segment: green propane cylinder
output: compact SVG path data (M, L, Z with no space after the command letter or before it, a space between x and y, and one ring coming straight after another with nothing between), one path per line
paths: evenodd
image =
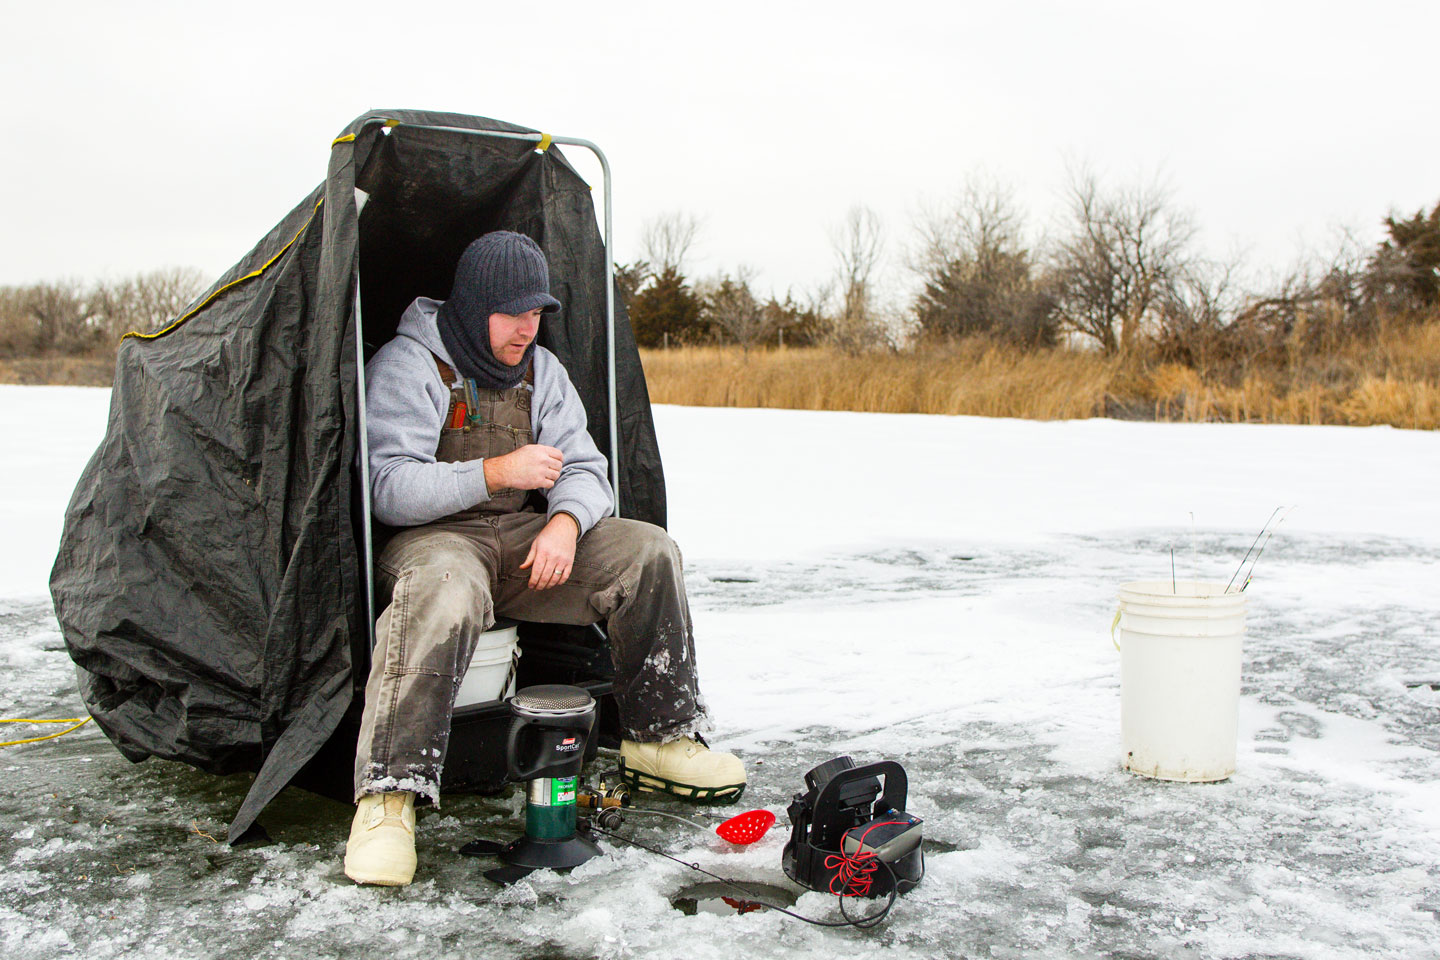
M556 778L539 778L528 782L527 786L525 834L534 839L562 839L574 835L576 830L576 794L577 776Z

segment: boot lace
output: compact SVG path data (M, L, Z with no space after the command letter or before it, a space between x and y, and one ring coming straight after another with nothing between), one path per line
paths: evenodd
M393 820L400 826L405 827L403 814L405 806L405 801L403 796L397 793L382 794L382 800L372 807L368 819L367 826L372 828L380 825L387 820Z

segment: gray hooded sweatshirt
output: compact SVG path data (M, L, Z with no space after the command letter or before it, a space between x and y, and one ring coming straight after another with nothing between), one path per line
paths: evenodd
M441 302L422 297L414 301L404 312L395 337L382 347L366 365L366 408L372 507L375 519L390 526L415 526L429 523L489 499L481 460L437 463L435 455L450 399L450 385L443 382L431 354L454 366L438 332L435 316ZM538 345L533 357L535 379L530 418L536 442L561 450L564 461L559 478L547 494L549 516L565 511L576 519L582 535L612 510L613 499L605 460L587 431L584 406L557 357Z

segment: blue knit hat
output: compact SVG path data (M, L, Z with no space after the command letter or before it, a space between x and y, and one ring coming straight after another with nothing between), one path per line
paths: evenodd
M537 243L527 236L509 231L495 231L479 237L467 247L458 262L449 303L461 314L461 319L471 322L487 322L492 313L519 315L539 307L547 314L560 310L561 303L549 294L548 262Z
M511 231L497 231L485 234L468 245L458 262L450 296L439 308L437 323L441 337L457 369L464 375L492 387L511 387L521 380L534 347L533 343L520 364L512 368L494 358L489 341L489 319L492 314L520 315L538 308L548 314L559 310L562 304L549 293L548 265L542 249L531 238Z

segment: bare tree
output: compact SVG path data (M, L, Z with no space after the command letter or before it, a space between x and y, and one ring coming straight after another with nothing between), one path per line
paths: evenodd
M1223 261L1191 260L1168 283L1157 305L1159 324L1157 343L1164 359L1185 364L1205 375L1217 361L1236 359L1237 339L1231 335L1230 324L1240 308L1242 300L1236 281L1241 261L1237 255Z
M194 268L169 268L115 281L82 283L73 279L0 289L0 353L11 356L85 355L109 352L124 332L156 330L179 315L204 288L204 276Z
M1053 264L1058 285L1060 321L1071 330L1094 339L1107 354L1132 348L1146 323L1154 319L1156 307L1187 264L1195 229L1189 217L1174 207L1168 190L1154 184L1105 193L1092 173L1083 172L1073 177L1070 189L1069 231L1056 248Z
M652 272L657 275L669 271L683 276L686 259L697 238L702 222L691 214L676 211L663 214L649 219L644 224L641 241L642 255Z
M102 338L98 299L75 280L35 284L27 288L24 301L26 313L32 322L32 336L31 351L37 355L56 353L79 353L88 351Z
M176 267L139 275L135 279L135 298L131 322L131 329L155 329L178 317L207 286L205 275L199 269Z
M1021 243L1021 217L1015 206L1012 189L997 181L972 175L964 184L955 200L948 205L923 209L914 226L919 243L908 259L911 269L923 275L942 270L956 259L967 256L975 257L988 251L1019 247Z
M755 274L754 269L741 265L733 276L723 273L702 285L703 317L722 338L736 342L747 355L750 349L764 342L772 332L773 320L754 295L751 286Z
M162 328L182 313L185 309L205 288L205 276L196 268L174 267L137 275L118 282L98 285L95 296L109 338L116 339L131 331L147 332Z
M1329 251L1307 251L1287 272L1271 280L1264 291L1247 297L1232 324L1234 335L1247 343L1251 354L1284 349L1294 355L1309 350L1327 350L1345 336L1374 331L1375 313L1365 309L1367 253L1363 244L1350 230L1340 230Z
M878 215L867 206L857 205L850 208L842 222L831 231L831 244L836 258L835 289L839 298L832 324L832 335L837 344L847 350L856 351L884 341L884 326L875 302L876 272L883 258L884 244L882 225Z
M33 321L27 312L27 288L4 286L0 288L0 359L26 355L33 348Z

